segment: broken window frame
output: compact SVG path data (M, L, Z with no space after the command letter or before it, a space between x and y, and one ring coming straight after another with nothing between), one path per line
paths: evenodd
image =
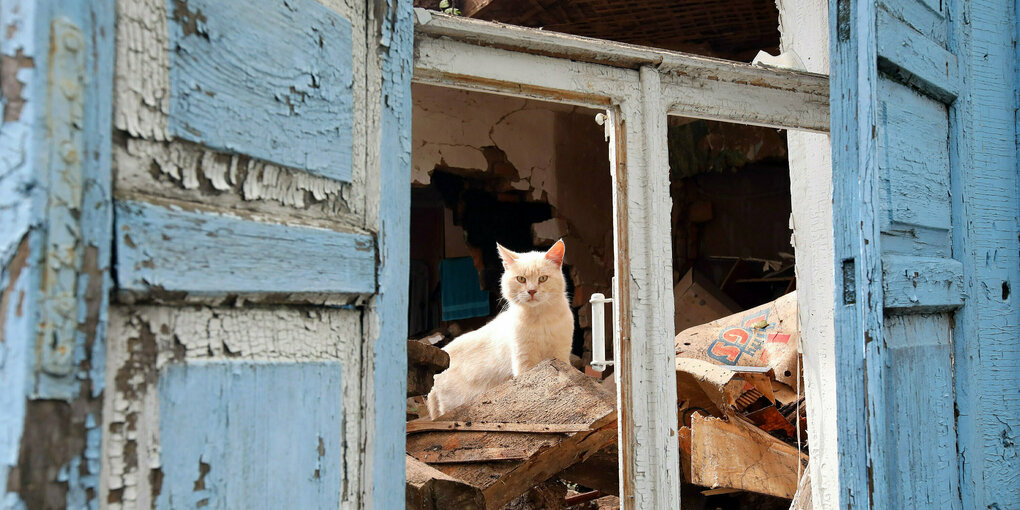
M762 68L734 62L645 47L443 15L416 8L415 27L414 83L577 105L606 111L613 185L615 262L613 291L615 319L614 347L618 392L621 502L624 508L679 508L679 466L674 361L670 205L666 124L668 115L825 133L829 131L829 83L826 75Z

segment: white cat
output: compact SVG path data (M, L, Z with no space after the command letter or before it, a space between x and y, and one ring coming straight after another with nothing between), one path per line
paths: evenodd
M495 386L531 368L546 359L556 358L569 363L574 323L566 294L566 285L561 266L566 248L561 240L546 252L516 253L496 244L505 270L501 280L502 295L509 305L481 329L461 335L444 348L450 356L450 368L435 376L434 386L428 397L428 408L432 419L468 402Z

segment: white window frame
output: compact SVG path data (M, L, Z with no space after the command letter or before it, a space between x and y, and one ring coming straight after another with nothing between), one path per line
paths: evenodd
M624 509L679 509L679 465L675 384L669 178L666 138L667 114L745 124L827 133L829 128L829 83L826 75L769 69L688 54L443 15L416 8L414 82L424 84L585 106L608 111L614 210L616 339L616 370L620 381L618 394L621 501Z

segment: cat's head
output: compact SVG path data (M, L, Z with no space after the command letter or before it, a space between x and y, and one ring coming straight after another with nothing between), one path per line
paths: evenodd
M562 265L565 249L563 241L559 240L546 252L537 251L524 253L517 253L496 244L505 270L501 280L502 295L509 303L527 307L541 306L565 295L566 285L562 270Z

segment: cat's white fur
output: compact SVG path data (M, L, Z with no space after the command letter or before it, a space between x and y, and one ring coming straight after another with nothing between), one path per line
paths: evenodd
M555 358L569 362L574 326L573 316L569 306L562 269L564 245L561 239L547 252L516 253L497 245L505 270L501 280L502 296L509 305L492 320L480 329L461 335L444 348L450 356L450 368L435 376L434 386L428 397L428 408L432 419L468 402L495 386L531 368L546 359Z

